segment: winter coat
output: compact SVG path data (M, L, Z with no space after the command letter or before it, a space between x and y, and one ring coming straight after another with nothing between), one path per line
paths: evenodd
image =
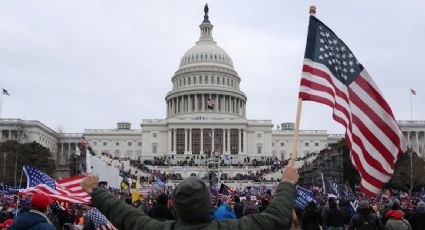
M418 208L413 214L409 222L410 222L412 230L424 230L425 228L425 209L421 208Z
M56 230L56 228L52 225L48 219L44 214L40 212L35 210L30 210L32 211L21 213L19 216L9 228L11 230Z
M219 221L215 220L203 223L193 224L184 223L180 220L174 221L173 220L161 222L153 219L147 216L143 213L134 208L129 206L103 189L94 189L91 200L94 206L98 208L112 223L117 229L124 230L136 229L163 230L181 230L188 229L192 230L196 229L213 230L219 229L222 230L233 230L242 229L240 230L261 229L265 230L280 229L290 229L295 196L295 185L285 182L281 182L277 188L275 196L268 208L260 214L255 214L247 216L237 220L232 220L228 219Z
M149 210L147 214L151 217L158 220L162 221L169 220L173 220L174 218L170 210L167 206L163 205L156 205L151 209Z
M354 215L353 216L349 224L348 230L380 230L384 229L381 221L379 217L375 214L370 211L370 209L358 209L356 214Z
M386 224L385 225L385 230L411 230L411 227L408 221L403 218L404 214L402 211L398 210L389 210L387 214L388 219Z
M318 230L322 229L320 227L322 223L322 219L319 210L312 210L306 209L304 213L303 213L301 217L302 229L305 230Z
M335 209L331 208L329 208L325 215L325 226L328 227L343 227L344 225L344 213L340 210L336 208Z
M232 219L236 219L236 216L233 210L227 203L223 203L220 207L215 210L214 214L214 218L215 220Z
M236 216L238 219L242 217L243 216L244 204L240 202L236 203L235 203L234 207L234 211Z

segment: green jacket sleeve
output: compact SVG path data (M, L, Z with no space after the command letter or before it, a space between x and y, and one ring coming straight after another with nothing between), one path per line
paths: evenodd
M270 230L275 229L281 229L283 230L291 228L292 212L294 207L295 191L295 185L285 182L281 182L278 186L276 191L276 195L268 207L262 213L258 214L249 215L242 218L238 220L225 220L218 224L222 224L225 229L239 229L243 230L256 229Z
M162 229L169 229L173 222L171 221L161 222L153 219L136 209L130 206L124 202L113 196L105 190L101 189L95 189L92 194L92 204L102 212L112 223L115 227L121 230L125 230L136 229L140 230L147 229L151 230Z

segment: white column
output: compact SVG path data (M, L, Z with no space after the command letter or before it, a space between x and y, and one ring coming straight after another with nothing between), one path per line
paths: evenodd
M202 112L205 111L205 101L204 94L202 94L201 100L202 100L201 104L202 106L201 110Z
M218 106L219 108L218 104L219 106L219 96L217 93L216 95L214 109L214 111L217 112L218 110Z
M214 135L215 137L214 132L214 128L210 129L213 131L211 131L212 139L212 145L211 152L213 153L215 149L215 139Z
M201 127L200 132L200 154L203 154L203 130Z
M191 95L188 95L188 112L192 112L192 104Z
M171 152L171 137L172 139L171 133L171 129L168 129L168 141L167 139L168 145L168 153L166 154L170 154Z
M185 129L184 130L184 135L185 139L184 144L184 154L188 153L187 152L187 148L188 150L187 145L188 140L187 137L187 131L189 130Z
M195 110L193 111L198 112L199 110L199 109L198 105L199 107L198 102L198 95L196 94L194 95L195 99L194 101L195 103Z
M176 142L176 129L174 129L173 136L173 145L174 149L173 147L173 152L176 153L177 152L176 149L177 149Z
M417 130L415 133L415 150L418 156L420 156L419 149L419 133Z
M222 136L222 153L226 152L225 151L225 129L223 129Z
M245 128L243 131L243 153L247 154L248 153L247 149L248 151L247 140L247 131Z
M70 156L71 151L71 147L69 142L68 144L67 155L66 154L67 157Z
M230 154L231 147L230 149L230 129L227 129L227 150Z
M241 152L241 129L238 129L238 154L242 153Z
M410 131L407 131L407 144L408 148L412 148L410 137Z
M189 129L189 154L192 154L192 129Z

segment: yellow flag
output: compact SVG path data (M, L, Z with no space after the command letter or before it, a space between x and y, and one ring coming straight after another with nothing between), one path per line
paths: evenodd
M136 181L136 185L134 190L133 188L132 197L132 202L136 201L140 199L139 189L140 185L140 176L138 176Z

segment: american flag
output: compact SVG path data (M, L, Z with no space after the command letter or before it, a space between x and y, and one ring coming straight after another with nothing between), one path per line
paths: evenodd
M98 230L114 230L116 229L101 212L96 208L91 208L87 213L86 217L84 218L87 218L92 221L95 229Z
M208 109L214 109L215 101L213 98L209 97L208 96L207 103Z
M346 127L345 137L351 152L351 161L362 177L360 187L366 195L378 194L383 184L390 180L393 174L394 166L398 156L406 151L406 145L402 133L397 124L390 107L383 97L375 83L344 42L337 37L334 32L314 16L310 16L310 21L299 95L301 99L314 101L325 104L333 108L333 119Z
M50 197L54 200L73 203L90 203L90 196L82 190L80 185L81 181L86 177L82 176L77 176L61 180L56 181L49 176L45 173L29 165L25 165L23 169L27 177L27 188L19 191L19 195L32 195L38 193L43 193Z

